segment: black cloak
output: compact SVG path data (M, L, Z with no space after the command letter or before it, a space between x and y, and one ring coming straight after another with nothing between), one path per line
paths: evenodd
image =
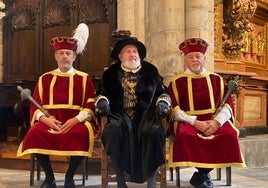
M150 63L141 60L141 69L137 72L138 80L136 88L137 102L134 117L130 118L123 110L124 99L122 83L121 83L123 71L121 68L121 62L118 62L112 65L103 73L102 82L96 91L96 95L103 95L108 98L110 105L110 113L102 135L102 141L108 156L118 162L120 168L130 175L130 181L138 183L142 183L146 181L146 178L150 177L160 165L165 163L164 149L165 141L165 129L160 118L156 115L156 101L161 94L167 93L166 87L164 85L156 67Z

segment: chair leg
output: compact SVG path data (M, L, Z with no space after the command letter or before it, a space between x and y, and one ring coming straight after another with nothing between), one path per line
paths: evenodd
M221 180L221 168L217 168L216 170L217 174L216 172L216 178L217 180Z
M102 147L101 150L101 174L102 188L104 188L108 187L108 157L105 152L103 145L100 147Z
M88 169L89 171L88 167L89 167L88 161L88 157L86 157L85 161L86 159L85 164L85 179L88 180L89 173Z
M167 187L166 180L166 164L164 164L160 166L160 171L161 175L160 179L161 177L160 182L160 187L162 188L166 188Z
M85 158L82 160L82 167L83 165L82 174L82 185L85 186L85 182L88 171L87 173L87 162L88 158L87 157L83 157Z
M178 167L174 168L176 169L176 187L180 187L180 168Z
M41 175L41 169L40 165L38 161L36 161L37 167L37 179L39 182Z
M34 159L35 161L33 154L31 154L30 159L30 186L33 186L34 182L34 170L35 163Z
M108 156L106 154L105 149L102 143L101 145L101 185L102 183L101 187L103 188L107 188L108 186ZM107 121L107 118L106 117L102 117L100 121L101 125L101 132L102 134L105 125Z
M226 184L227 186L231 186L231 167L226 167Z
M170 174L170 181L173 181L173 175L174 177L173 171L173 167L171 167L169 168Z

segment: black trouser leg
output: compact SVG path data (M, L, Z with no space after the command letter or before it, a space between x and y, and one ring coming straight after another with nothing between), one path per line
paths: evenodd
M197 168L199 173L206 174L206 175L211 171L214 169L212 168Z
M70 161L68 169L65 175L65 178L68 179L73 179L73 177L75 173L75 172L83 158L85 157L81 156L71 156L70 159Z
M156 184L157 170L148 178L147 183L147 188L156 188Z
M44 171L45 172L46 180L49 182L53 182L55 180L53 170L51 165L50 160L48 155L40 154L35 154L36 159L37 157L38 162Z
M127 188L125 180L124 172L120 169L118 163L114 160L112 158L112 163L116 174L117 184L118 188Z
M198 169L198 173L204 176L205 176L205 182L203 182L203 185L206 185L206 187L213 188L214 186L212 180L211 182L211 177L209 173L214 169L212 168L196 168Z

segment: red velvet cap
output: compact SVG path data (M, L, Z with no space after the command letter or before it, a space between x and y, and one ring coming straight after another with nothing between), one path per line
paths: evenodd
M189 38L191 39L187 39L179 45L179 49L185 54L183 55L186 55L191 52L200 52L204 54L205 54L206 51L208 46L208 43L204 40L200 38Z
M54 46L55 51L61 50L64 49L71 50L75 52L77 48L77 40L75 38L69 37L55 37L50 40L50 44Z

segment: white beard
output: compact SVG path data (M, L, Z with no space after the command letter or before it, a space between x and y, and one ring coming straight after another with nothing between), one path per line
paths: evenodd
M138 60L134 60L121 62L123 67L126 69L133 71L138 69L139 67L140 69L141 62L140 64L140 59L136 59Z
M200 73L201 71L200 65L199 67L197 67L193 68L193 72L196 73Z

